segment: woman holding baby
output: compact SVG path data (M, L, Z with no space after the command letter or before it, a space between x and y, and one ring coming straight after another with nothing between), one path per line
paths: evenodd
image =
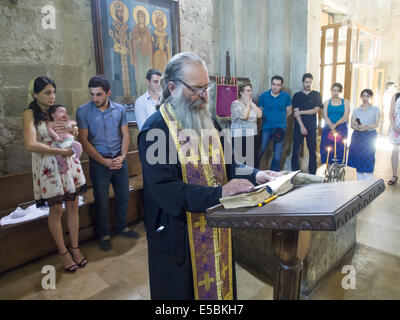
M50 209L48 220L49 229L57 247L66 272L75 272L78 268L86 265L87 261L81 253L78 244L79 225L78 204L78 195L86 192L86 183L80 162L74 155L72 147L63 148L54 143L53 133L63 136L68 133L77 134L77 126L70 127L68 121L57 120L49 125L51 118L48 113L49 109L55 102L56 86L54 81L46 77L40 76L31 81L29 88L29 108L23 112L24 130L24 141L26 150L32 152L32 169L35 201L38 207L48 205ZM70 240L69 251L64 242L61 219L63 211L62 203L65 202L66 219ZM62 156L67 163L66 168L61 169L55 156Z

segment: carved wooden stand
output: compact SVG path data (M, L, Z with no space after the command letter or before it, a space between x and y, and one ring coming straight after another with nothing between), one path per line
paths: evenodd
M278 266L275 274L274 287L274 300L296 300L300 298L301 276L303 268L303 262L310 246L311 232L309 231L286 231L274 230L272 233L272 245L276 255L278 256Z
M278 263L274 283L274 299L281 300L296 300L300 298L301 278L303 267L303 262L310 247L311 231L336 231L353 218L365 207L385 190L385 185L383 180L368 179L370 180L316 184L308 185L295 189L262 207L233 209L225 209L220 205L207 209L207 222L209 227L223 228L272 229L272 245L278 258Z

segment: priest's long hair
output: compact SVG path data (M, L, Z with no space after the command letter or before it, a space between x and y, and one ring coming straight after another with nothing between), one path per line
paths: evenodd
M167 99L171 96L168 86L168 82L174 82L176 86L183 86L179 81L184 81L183 76L183 71L184 67L188 64L200 64L207 68L204 60L196 54L192 52L184 52L175 55L174 57L170 59L167 65L163 75L161 79L162 88L163 92L161 105L168 100Z
M208 101L204 97L200 97L192 102L183 92L183 86L179 80L183 81L183 71L185 66L189 64L199 64L207 68L204 60L194 53L190 52L184 52L174 56L169 62L162 77L163 96L163 100L161 104L165 102L169 102L174 110L177 120L184 129L193 129L199 137L202 136L202 130L206 129L214 129L211 114L208 107ZM168 85L169 82L175 82L176 90L174 96L172 96L169 90Z

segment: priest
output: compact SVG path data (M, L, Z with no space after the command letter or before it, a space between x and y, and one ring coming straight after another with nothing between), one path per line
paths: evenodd
M281 174L270 171L261 171L235 162L231 152L224 152L219 133L215 128L208 106L208 93L213 84L209 82L207 67L204 61L194 53L186 52L175 55L169 62L162 77L163 99L158 111L146 121L138 138L139 153L143 170L145 222L148 244L148 259L151 299L230 300L235 298L236 289L230 228L216 229L206 227L205 210L218 204L220 198L251 191L255 185L268 182Z

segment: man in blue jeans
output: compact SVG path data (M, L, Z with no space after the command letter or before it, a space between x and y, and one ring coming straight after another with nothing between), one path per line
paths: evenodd
M128 169L126 158L129 146L129 133L125 109L120 105L109 100L111 93L109 81L103 76L95 76L89 82L89 90L92 101L79 107L76 116L79 129L79 134L78 138L90 159L89 164L96 210L95 219L95 230L102 250L107 251L111 250L109 219L109 188L111 182L115 194L116 232L127 237L138 238L138 234L127 227L126 222L127 207L129 198L129 186Z
M274 76L271 80L271 89L262 94L259 99L259 105L263 111L262 142L261 151L259 155L259 164L270 141L273 140L274 147L273 156L270 167L270 170L276 171L280 171L280 164L287 124L286 118L292 113L291 96L282 90L284 79L280 76Z

